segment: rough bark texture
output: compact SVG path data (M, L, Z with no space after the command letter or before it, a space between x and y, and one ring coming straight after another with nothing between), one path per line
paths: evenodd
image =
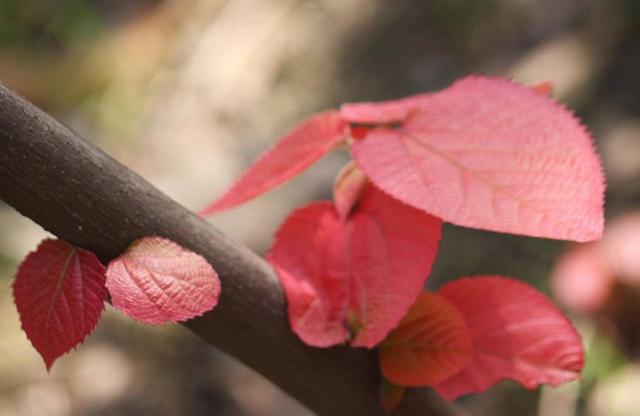
M207 342L230 354L266 377L309 408L321 415L376 415L385 414L378 404L377 393L379 378L374 354L366 350L345 348L315 349L302 344L289 328L283 295L275 277L265 262L249 250L226 237L200 218L164 195L143 179L35 107L0 85L0 198L60 238L94 252L105 262L122 252L134 239L151 235L163 236L205 256L221 275L222 293L218 307L202 317L186 323L187 327ZM453 415L459 413L427 388L410 391L397 413L404 415Z

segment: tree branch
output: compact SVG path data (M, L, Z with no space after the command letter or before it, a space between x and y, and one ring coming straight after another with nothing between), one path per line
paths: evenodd
M122 252L136 238L153 235L163 236L205 256L218 272L222 283L222 292L218 307L201 317L186 323L187 327L207 342L230 354L266 377L309 408L321 415L384 415L378 403L377 392L379 378L374 354L369 351L344 347L317 349L306 346L293 334L288 324L283 295L274 275L266 263L248 249L232 241L200 218L167 197L143 179L35 107L0 85L0 197L20 212L60 238L94 252L105 262ZM454 415L458 412L427 388L410 391L397 413L404 415Z

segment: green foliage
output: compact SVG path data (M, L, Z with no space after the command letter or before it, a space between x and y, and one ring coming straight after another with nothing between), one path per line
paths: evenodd
M94 39L101 35L104 28L104 23L88 0L50 0L46 1L32 0L15 1L11 0L0 0L0 48L33 49L37 52L43 49L57 49L71 47L83 42Z

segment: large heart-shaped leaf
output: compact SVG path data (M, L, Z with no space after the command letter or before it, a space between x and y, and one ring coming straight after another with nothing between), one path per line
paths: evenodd
M353 154L358 165L377 186L402 201L455 224L494 231L542 237L586 241L600 238L603 226L604 182L601 165L589 134L573 115L548 97L528 88L506 80L480 77L468 77L440 92L422 97L419 105L404 113L405 117L395 128L385 127L370 130L363 139L354 141ZM379 124L388 121L388 117L380 117Z
M288 303L289 320L293 329L304 342L310 345L324 347L350 340L353 346L374 347L397 324L419 294L429 273L436 254L441 231L441 220L397 201L368 184L360 198L357 207L348 218L342 221L331 203L315 203L294 212L280 228L268 258L273 265L284 288Z
M104 309L104 303L107 293L105 286L105 268L94 254L70 245L60 240L47 239L42 242L34 252L30 253L20 265L13 284L13 294L23 328L32 344L42 357L48 370L57 358L79 344L92 332L99 320Z

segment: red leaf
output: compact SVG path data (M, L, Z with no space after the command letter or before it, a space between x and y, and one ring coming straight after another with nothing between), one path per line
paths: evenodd
M273 265L284 288L288 303L289 320L294 331L306 344L324 347L344 342L352 335L352 346L374 347L398 323L420 292L434 261L441 230L441 221L420 211L402 204L368 184L357 208L345 222L340 221L335 209L330 203L315 203L294 212L280 228L268 258Z
M345 323L348 304L348 275L346 269L346 259L342 258L344 226L339 220L335 211L329 202L312 204L294 211L277 232L275 242L268 256L277 273L286 295L288 303L288 314L292 329L305 343L315 346L324 347L343 342L348 338L349 332Z
M47 239L42 242L35 251L30 253L21 264L15 277L13 288L14 299L21 319L23 329L49 369L57 358L82 342L93 330L101 317L107 292L105 286L104 267L92 252L74 247L60 240Z
M200 315L213 308L217 303L220 292L220 283L217 273L202 256L188 250L169 240L158 237L146 237L136 241L120 256L109 263L106 274L107 278L106 283L114 306L133 319L150 324L160 324L170 321L174 322L187 320Z
M547 81L535 85L531 87L532 90L537 93L542 95L549 96L553 93L553 85L551 82Z
M232 186L228 191L201 212L201 216L209 214L236 206L270 190L286 181L301 172L334 148L343 138L344 124L337 111L328 111L311 117L302 123L291 132L280 140L275 146L260 157Z
M345 220L350 214L352 210L358 201L368 181L364 174L351 160L341 170L335 180L333 193L334 197L334 204L339 216L341 220Z
M470 333L464 318L456 308L445 299L437 294L422 292L415 303L397 327L387 337L379 348L379 358L382 374L393 383L406 386L422 386L440 383L463 369L471 360L473 348Z
M472 336L475 352L472 362L461 372L436 386L436 390L450 400L464 394L484 391L502 379L512 379L531 389L541 384L555 385L577 379L584 363L584 353L579 336L568 319L561 313L551 301L531 287L519 281L497 276L480 276L472 278L462 278L444 286L439 293L456 307L466 319Z
M601 166L589 134L570 113L547 97L509 81L498 79L471 77L457 82L448 89L425 97L425 102L397 129L380 128L373 130L362 140L353 142L353 154L356 162L373 183L399 200L458 225L517 234L582 241L598 239L602 235L604 181Z

